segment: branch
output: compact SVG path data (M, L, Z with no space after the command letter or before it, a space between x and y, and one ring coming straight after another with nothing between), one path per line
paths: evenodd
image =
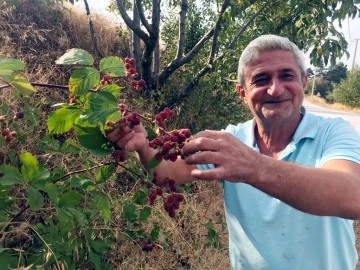
M176 59L180 59L183 55L184 51L185 35L185 27L186 17L188 6L188 1L186 0L182 0L181 6L181 10L179 14L179 37L177 54L176 55Z
M67 89L70 88L66 85L47 84L43 83L29 83L33 86L45 87L54 88ZM10 84L0 85L0 90L5 88L12 87L12 85Z
M136 61L135 65L138 72L137 79L140 77L141 77L142 72L141 65L141 51L140 38L133 32L131 32L132 38L132 43L130 43L130 49L132 46L132 55L135 59ZM136 3L136 0L133 0L133 19L135 24L140 28L140 17Z
M153 30L151 26L148 22L145 16L142 3L144 1L140 0L134 0L136 1L136 5L139 16L142 23L150 35L152 34Z
M160 25L160 4L161 0L153 0L152 3L152 27L153 31L151 34L154 38L158 38L159 37Z
M150 39L148 35L143 31L142 31L140 27L137 26L134 22L128 15L125 9L123 0L116 0L117 5L121 16L128 27L147 44L148 43L150 43Z
M170 100L165 104L160 107L160 111L163 108L168 107L172 107L180 104L190 95L194 88L199 82L201 78L213 69L213 65L214 63L219 61L220 60L225 56L225 52L233 48L238 40L245 31L250 24L254 21L257 16L259 16L262 11L267 7L270 0L267 0L263 5L250 19L240 30L236 35L231 42L226 48L222 54L216 58L211 62L209 61L209 63L203 68L198 72L188 85L180 96L173 98ZM210 56L210 60L211 60L211 54ZM253 3L255 2L254 0Z
M209 39L212 38L215 32L220 26L218 23L219 20L221 20L223 14L230 5L230 0L224 0L219 17L216 23L216 25L205 34L192 49L192 50L185 55L185 56L180 59L175 59L160 73L158 81L159 86L161 87L168 77L169 77L181 66L191 61L199 52L204 46Z
M98 54L102 59L104 56L99 49L97 45L97 41L94 28L93 23L90 16L90 11L87 0L84 0L85 7L86 11L86 15L88 19L90 31L92 41L95 49Z

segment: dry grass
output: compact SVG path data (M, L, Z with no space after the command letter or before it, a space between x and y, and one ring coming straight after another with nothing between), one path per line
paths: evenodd
M124 221L121 215L122 196L129 196L133 187L123 191L116 185L108 187L115 208L111 225L111 229L116 237L117 244L112 248L108 258L114 269L130 270L135 269L228 269L229 265L227 245L227 235L224 217L222 186L218 183L197 183L198 187L197 192L186 194L186 202L181 206L179 218L175 220L170 218L164 211L161 202L156 205L147 229L150 230L155 223L159 224L163 232L158 246L150 253L144 252L141 245L135 241L130 241L124 232ZM70 5L56 6L46 6L45 1L33 0L21 0L17 1L4 1L0 3L0 55L20 59L26 62L26 69L23 74L29 81L62 85L67 83L72 67L55 66L55 60L69 48L81 48L88 51L96 57L96 63L100 58L96 54L90 37L88 22L83 9L79 11L72 9ZM76 169L83 168L95 161L92 157L82 157L76 154L64 155L58 152L45 151L38 148L38 143L46 133L46 120L51 110L50 106L54 103L68 101L68 94L66 90L50 88L37 88L38 92L32 96L28 103L30 107L38 112L34 115L39 124L34 128L25 120L21 123L28 139L20 145L12 145L14 151L25 150L37 155L40 161L47 164L50 169L58 167L68 172ZM116 55L124 58L129 55L128 40L127 34L118 27L115 27L103 17L94 14L92 18L97 35L98 46L105 56ZM5 88L0 91L0 110L10 115L24 106L24 102L13 96L13 91L9 88ZM216 222L222 220L215 226L221 236L222 247L218 249L205 247L207 236L206 224L210 219ZM5 163L9 162L5 154L5 150L0 147L0 162ZM130 102L137 95L133 93L123 98ZM60 139L73 138L73 134L69 133L65 137ZM30 221L32 217L25 216L25 222ZM88 164L82 164L85 159Z
M323 98L315 96L307 96L306 99L307 100L310 102L321 105L322 106L330 109L344 111L358 113L360 113L360 108L352 108L347 106L343 104L337 103L329 103Z

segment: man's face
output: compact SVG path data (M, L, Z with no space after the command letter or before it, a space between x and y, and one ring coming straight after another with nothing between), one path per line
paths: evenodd
M296 62L294 57L291 52L280 50L262 51L245 69L244 75L245 87L238 85L238 91L244 101L249 107L255 117L264 123L283 122L295 119L299 119L300 111L304 96L304 89L307 79L302 77L300 69Z

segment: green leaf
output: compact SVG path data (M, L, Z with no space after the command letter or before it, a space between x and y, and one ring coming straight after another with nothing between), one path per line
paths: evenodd
M22 61L15 59L8 58L0 56L0 70L6 70L19 71L24 69L25 67L25 63Z
M12 74L7 76L3 73L2 77L6 82L11 84L15 89L16 90L16 94L20 95L27 96L36 92L36 90L26 79L26 78L19 74L13 73Z
M147 167L148 172L149 171L153 169L160 164L162 160L159 160L154 157L150 160L150 161Z
M152 210L152 208L148 206L146 206L140 211L139 218L142 222L148 221L146 220L150 217Z
M28 204L29 202L30 207L33 211L37 211L41 209L43 207L44 201L43 195L36 189L34 187L30 186L29 185L27 192Z
M147 195L143 190L140 190L136 192L133 198L133 202L136 204L141 205L146 205L148 200Z
M73 126L75 124L78 122L81 114L81 110L75 106L67 106L59 109L54 112L49 116L47 124L48 124L48 129L50 134L62 134L70 130Z
M71 139L67 139L61 146L60 148L61 152L68 154L79 153L81 150L81 148L79 144L73 140Z
M0 165L0 171L4 173L4 177L0 177L0 185L3 186L10 186L14 184L20 184L24 183L24 181L23 177L16 167L11 166L7 165Z
M83 190L87 191L91 191L95 189L96 187L93 181L83 175L76 175L70 178L70 185L71 187L80 188Z
M78 205L81 201L83 198L83 196L79 193L75 191L69 191L65 193L60 197L59 205L63 207L74 207Z
M109 220L110 222L111 214L111 203L106 195L102 193L98 192L97 191L93 199L93 203L95 208L99 210L103 218L105 223L107 223Z
M110 177L114 175L115 167L115 165L109 165L101 167L99 171L97 172L95 180L98 183L102 183L109 179Z
M151 242L155 242L159 239L160 231L160 226L157 224L155 224L154 227L150 233L151 241Z
M100 73L95 69L91 67L82 67L73 71L70 77L69 82L69 90L71 94L73 96L86 94L85 93L89 90L90 90L98 85L100 78Z
M120 118L120 113L118 107L117 100L115 96L108 92L102 92L95 94L95 96L89 100L90 108L85 117L85 119L94 124L100 123L104 124L110 117L118 119Z
M63 55L58 59L57 59L55 63L58 64L69 65L73 64L88 65L93 65L94 61L94 59L91 54L84 50L76 48L74 48L69 50Z
M88 225L88 221L85 215L80 211L74 208L73 208L69 207L71 208L66 208L66 211L70 213L76 220L78 224L82 226L86 226Z
M157 136L158 138L158 135L152 128L147 126L146 128L145 126L145 128L147 132L148 138L148 140L152 140L156 138Z
M75 128L78 140L82 146L90 150L92 154L98 156L102 156L109 155L111 152L111 146L110 146L108 141L102 133L99 128L95 127L84 127L76 126Z
M125 69L123 60L121 58L114 56L110 56L102 59L101 59L99 67L101 71L105 73L111 75L109 76L116 77L125 76Z
M37 159L31 153L27 152L23 152L20 156L20 160L22 164L21 168L21 172L23 176L26 180L31 181L36 180L39 173L39 163Z
M105 254L108 250L109 248L107 244L104 240L98 239L90 239L89 243L91 247L96 253L101 254Z
M46 183L44 188L43 191L47 193L50 199L51 200L55 203L57 204L59 200L59 192L57 190L57 186L53 183Z
M123 215L126 220L130 222L133 222L137 220L138 214L136 210L136 208L134 204L132 203L128 203L124 205L123 210Z
M14 71L10 70L4 70L0 69L0 77L8 77L13 75L14 73Z
M101 92L108 92L112 94L112 95L116 97L119 96L120 93L123 88L116 84L108 84L101 88Z

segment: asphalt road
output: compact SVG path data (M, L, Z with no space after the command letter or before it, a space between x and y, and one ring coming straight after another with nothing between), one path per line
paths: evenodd
M330 109L322 107L318 105L313 104L305 100L304 100L303 104L306 109L310 112L319 115L326 117L334 118L337 117L341 117L345 120L351 123L353 126L358 132L360 135L360 114L358 113L347 112Z

